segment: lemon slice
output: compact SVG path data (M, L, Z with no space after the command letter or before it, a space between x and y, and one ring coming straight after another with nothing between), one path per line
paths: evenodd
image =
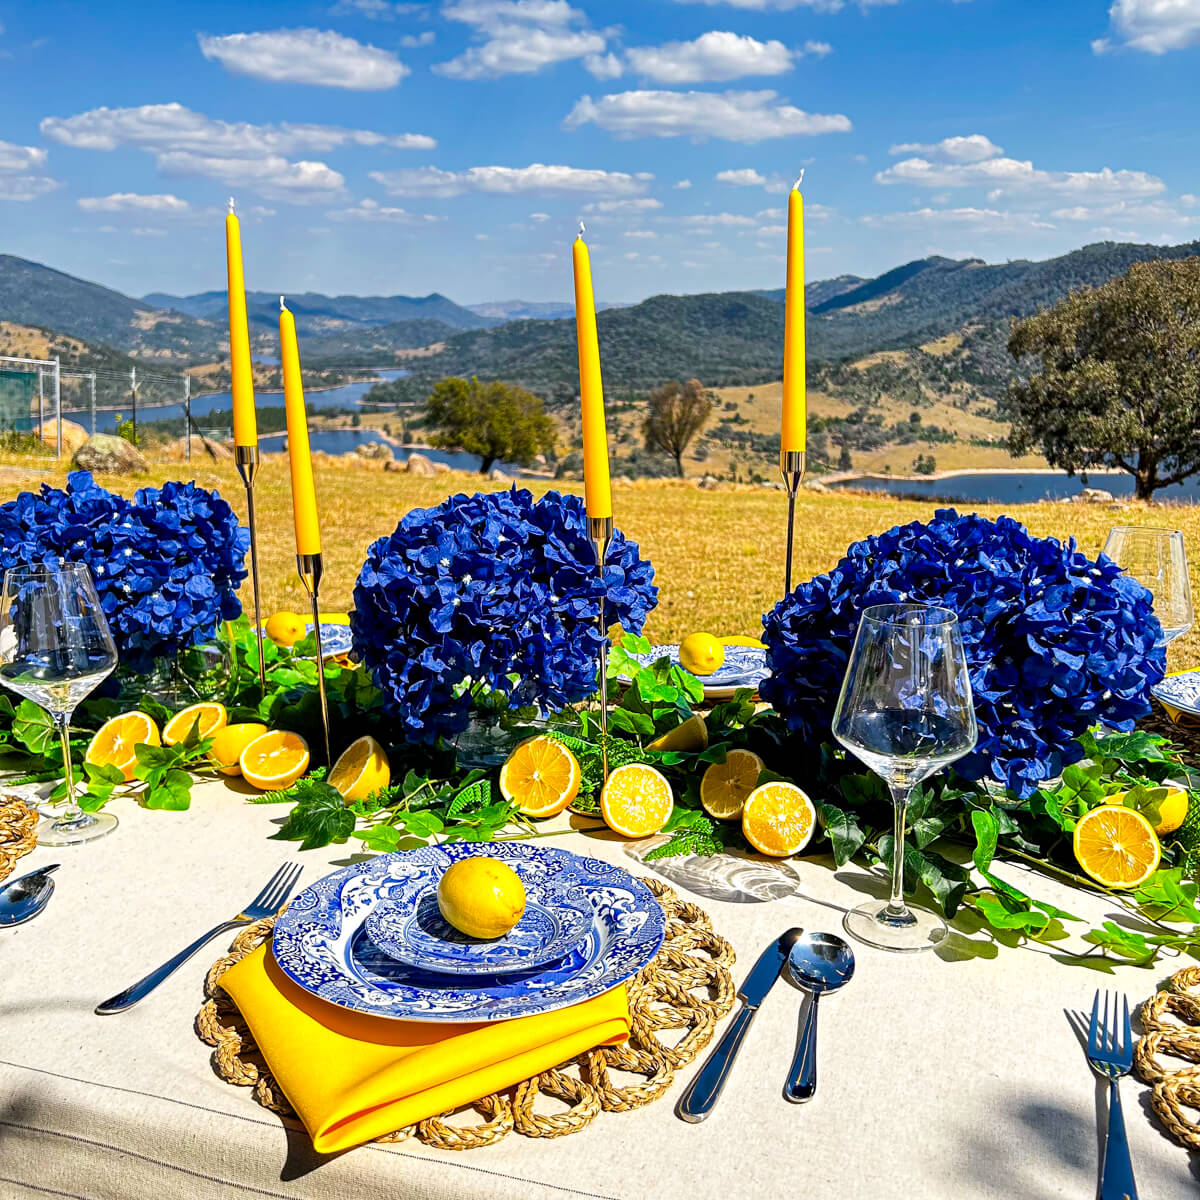
M1074 854L1081 867L1090 876L1109 888L1136 888L1152 875L1159 865L1161 848L1158 838L1146 817L1134 810L1113 805L1102 805L1085 814L1076 825L1073 840Z
M755 753L742 749L733 749L728 752L724 763L709 765L701 781L700 792L701 804L705 812L717 819L732 820L741 816L745 801L755 789L764 766L762 759Z
M609 827L626 837L641 838L659 832L670 817L673 809L673 796L669 782L658 770L645 764L633 763L613 769L602 789L600 805L601 816Z
M261 790L281 790L291 786L307 769L310 759L309 749L304 739L295 733L284 731L271 731L250 742L241 753L239 763L243 775L247 782Z
M228 723L228 716L225 708L222 704L214 702L201 702L190 706L175 714L163 728L162 737L164 744L169 746L184 741L199 719L198 737L203 738L211 736Z
M390 781L390 764L385 750L377 740L368 735L358 739L339 756L328 777L328 782L348 801L364 799L372 793L387 787Z
M649 743L647 749L661 752L670 751L700 751L708 746L708 731L703 716L695 714L679 725Z
M748 842L761 853L775 857L786 857L799 852L808 844L816 827L816 812L813 803L803 790L790 782L777 781L764 784L754 789L746 800L742 812L742 830Z
M135 747L140 744L159 746L161 742L159 730L155 722L146 714L139 711L132 711L109 718L92 738L85 753L85 762L97 765L111 765L120 770L126 781L131 781L134 777L133 770L136 763Z
M548 818L562 812L578 794L581 782L580 765L571 750L556 739L545 735L538 735L523 742L515 748L501 768L498 785L504 798L515 804L523 815L536 819Z

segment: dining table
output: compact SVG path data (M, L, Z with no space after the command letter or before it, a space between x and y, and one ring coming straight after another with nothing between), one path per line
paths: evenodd
M1097 987L1116 989L1140 1004L1181 964L1177 960L1099 970L1068 961L1052 947L1000 945L962 918L934 952L896 955L854 943L854 977L821 1005L818 1093L810 1104L790 1104L782 1093L799 1032L803 994L781 977L762 1005L720 1099L707 1121L681 1121L675 1105L710 1050L682 1069L665 1097L633 1111L604 1113L571 1137L534 1139L513 1133L495 1145L457 1153L409 1141L370 1144L332 1156L316 1154L300 1124L256 1104L249 1090L220 1078L195 1028L207 968L227 950L232 934L215 940L135 1007L114 1015L96 1015L96 1005L144 975L211 926L233 916L283 862L302 864L300 888L367 855L357 840L302 852L295 843L270 839L287 813L235 779L197 783L188 812L145 811L127 800L110 803L121 824L110 836L81 846L34 849L13 875L59 861L54 898L35 920L0 931L0 1196L1 1200L289 1197L333 1200L392 1195L410 1200L745 1200L802 1196L806 1200L1041 1200L1094 1197L1106 1122L1107 1090L1085 1061L1086 1020ZM684 859L641 863L638 845L566 812L540 831L546 844L611 861L641 876L656 876L705 911L736 952L733 980L739 986L761 950L790 927L841 933L844 910L887 891L883 875L817 855L784 861L731 860L730 871ZM1200 1159L1169 1139L1152 1117L1148 1086L1131 1076L1121 1084L1134 1172L1143 1200L1194 1197L1200 1184ZM1038 896L1092 919L1125 919L1111 902L1038 876ZM1005 864L997 869L1028 880L1023 869Z

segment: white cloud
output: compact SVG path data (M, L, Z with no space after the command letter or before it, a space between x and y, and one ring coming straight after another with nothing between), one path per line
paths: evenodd
M390 0L339 0L330 11L335 15L358 15L369 19L390 21L396 17L415 14L424 11L425 5L418 3L390 2Z
M273 82L298 83L355 90L385 90L396 86L411 70L392 53L331 31L304 28L255 33L238 33L225 36L198 35L200 49L207 59L219 61L230 73Z
M1095 205L1075 205L1054 210L1048 215L1053 219L1076 222L1118 221L1191 228L1200 225L1200 216L1179 211L1191 207L1188 202L1192 198L1186 195L1178 197L1178 206L1167 200L1122 200L1107 204Z
M787 231L787 227L783 225L760 226L756 231L757 235L763 237L772 237L785 235Z
M76 201L80 210L93 212L149 211L166 214L179 214L189 212L191 207L188 202L172 194L115 193L102 197L81 197Z
M916 155L932 160L961 163L970 163L982 161L1002 155L1004 150L982 134L947 137L936 143L906 143L894 145L888 151L893 156L904 154Z
M383 206L371 199L363 199L358 205L339 210L331 211L326 214L330 219L337 221L364 221L415 225L432 223L445 219L437 215L412 213L402 208Z
M1070 172L1053 172L1033 167L1032 162L1001 157L975 162L935 163L920 157L903 160L876 174L875 181L882 184L906 184L932 188L981 186L990 187L989 200L1013 192L1082 193L1107 195L1146 196L1162 192L1166 187L1161 179L1141 171L1102 169L1098 171Z
M1110 23L1115 37L1125 46L1157 55L1200 43L1200 0L1115 0L1109 10ZM1090 43L1094 52L1101 55L1112 48L1111 38L1100 38Z
M530 214L530 219L539 223L544 222L551 219L550 215L542 212L535 212Z
M681 179L675 183L674 187L678 190L686 190L692 188L692 183L690 179Z
M862 223L876 227L896 225L966 227L979 232L996 233L1055 229L1054 224L1043 220L1036 213L1001 211L992 209L969 207L949 209L935 209L927 207L915 210L863 216Z
M0 200L29 202L56 189L62 184L42 173L48 157L46 150L39 147L23 146L0 140Z
M643 212L656 210L663 207L661 201L651 197L637 197L630 198L588 202L584 207L584 211L591 214Z
M727 81L745 76L782 74L793 68L793 53L779 40L764 42L749 36L723 31L710 31L691 41L670 42L661 45L629 48L624 56L631 71L659 82L669 84Z
M689 215L675 218L676 223L684 226L703 229L716 226L725 227L753 227L757 222L752 218L747 216L722 212L717 213Z
M432 44L435 40L435 35L433 31L428 30L418 34L409 34L399 37L400 45L406 48L421 48Z
M791 180L777 174L766 177L753 168L722 170L714 176L717 182L735 186L752 187L760 187L768 193L784 194L791 189Z
M807 7L819 12L839 12L844 6L844 0L676 0L677 3L701 4L711 7L723 5L746 11L790 11L800 7ZM900 0L859 0L861 7L886 6L898 3Z
M806 55L819 58L824 58L833 52L833 47L829 43L812 40L807 40L803 45L803 53Z
M570 130L591 122L621 138L644 136L668 137L687 136L695 138L715 137L752 144L769 138L850 131L850 119L841 114L811 114L780 101L775 91L679 92L640 90L609 94L595 100L586 95L578 101L563 124Z
M584 66L594 77L600 80L606 80L618 78L623 74L624 67L620 59L613 53L587 55L584 60Z
M469 192L502 193L507 194L536 191L585 192L618 196L636 195L646 190L644 177L623 173L535 163L526 167L478 166L459 171L449 171L431 167L372 172L371 177L393 195L441 197L457 196Z
M648 240L657 238L658 234L654 231L648 230L626 230L622 235L628 238Z
M344 188L344 177L324 163L316 161L289 161L281 156L269 155L258 158L224 158L182 151L162 153L158 156L157 165L164 174L175 176L201 176L215 179L230 187L237 188L245 186L285 202L305 203L325 201Z
M505 75L534 73L549 65L567 60L602 55L606 47L606 36L586 27L586 15L563 0L456 0L442 8L442 17L470 25L483 44L470 47L457 57L432 68L436 73L452 78L471 80L497 78Z
M48 156L45 148L26 146L0 141L0 172L23 172L44 166Z
M20 174L8 174L0 173L0 200L8 200L22 202L32 201L60 187L60 182L47 176Z

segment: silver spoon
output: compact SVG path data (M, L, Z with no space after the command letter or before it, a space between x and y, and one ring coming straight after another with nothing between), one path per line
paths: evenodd
M13 880L0 889L0 926L18 925L31 919L41 912L52 896L55 884L49 876L58 869L59 864L52 864Z
M836 990L849 981L854 972L855 962L852 949L843 939L832 933L813 932L806 934L793 945L786 964L789 976L793 983L810 993L811 997L805 1022L784 1089L784 1097L795 1104L813 1099L817 1084L816 1059L818 1001L823 993Z

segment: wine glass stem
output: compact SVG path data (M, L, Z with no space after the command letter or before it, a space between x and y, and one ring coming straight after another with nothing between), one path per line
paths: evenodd
M58 713L53 717L60 733L63 757L64 779L66 790L66 807L59 819L61 823L70 824L79 820L83 814L76 802L69 736L69 724L71 713Z
M900 916L907 912L904 900L904 839L907 807L912 788L908 786L890 785L890 789L894 808L894 828L891 890L887 910L890 916Z

